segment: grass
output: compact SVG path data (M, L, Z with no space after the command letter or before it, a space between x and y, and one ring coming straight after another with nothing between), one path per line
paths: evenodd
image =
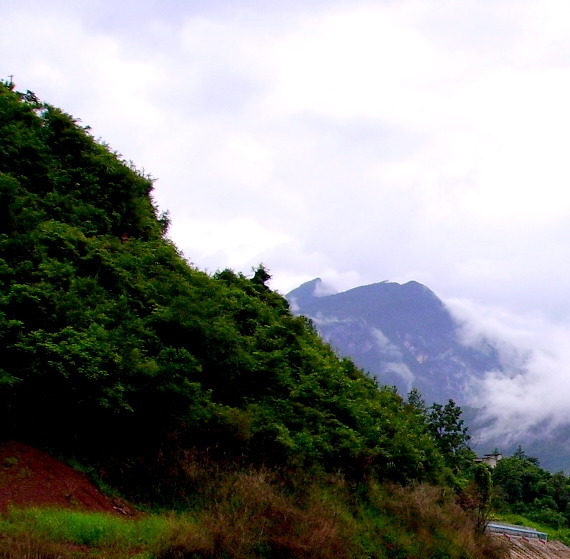
M88 548L95 552L94 557L134 556L142 550L150 549L166 537L173 528L167 516L149 516L136 520L117 517L108 514L73 511L53 508L27 508L25 509L11 509L5 517L0 520L0 557L23 557L28 555L11 555L15 552L11 547L17 542L31 557L50 556L50 550L63 557L74 557ZM34 547L38 552L34 556ZM151 556L138 554L142 557Z
M11 509L0 521L0 558L5 559L41 559L69 559L89 556L95 558L117 559L121 558L148 559L156 557L167 557L170 550L183 545L198 552L208 551L213 545L203 536L201 526L188 515L163 514L142 516L137 519L117 517L109 514L73 511L54 508L27 508L25 509Z
M424 485L407 488L370 482L363 492L352 486L341 476L313 478L308 473L298 473L295 486L284 486L275 473L267 470L245 470L219 473L205 490L209 498L198 500L200 505L182 513L165 512L144 514L134 518L106 514L42 508L13 509L0 518L0 559L74 559L83 557L113 559L321 559L418 559L426 557L453 559L500 559L501 551L492 545L492 540L476 537L470 518L457 505L453 497L440 488Z
M15 530L17 526L26 526L27 530L39 535L80 545L94 546L105 545L115 547L134 547L138 545L145 545L156 540L168 527L168 518L158 516L147 516L140 520L126 519L103 513L92 513L49 508L29 508L25 509L12 509L5 520L0 523L0 527L5 533Z

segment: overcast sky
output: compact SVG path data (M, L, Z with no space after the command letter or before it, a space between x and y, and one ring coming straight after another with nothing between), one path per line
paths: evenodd
M552 356L552 372L534 376L555 393L563 376L570 385L570 362L566 358L570 327L570 257L570 5L567 0L326 0L88 0L0 0L0 79L13 75L18 90L33 90L38 97L79 118L114 149L156 178L154 197L160 209L171 212L171 239L197 267L211 272L228 267L247 274L262 261L273 273L272 287L283 293L317 276L340 290L376 281L421 281L482 330L500 332L524 351L543 351ZM512 391L508 378L489 380L491 390ZM570 410L570 388L559 408Z

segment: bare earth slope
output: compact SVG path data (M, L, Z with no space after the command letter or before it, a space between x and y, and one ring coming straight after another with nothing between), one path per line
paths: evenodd
M134 514L133 510L121 501L106 497L94 486L87 476L76 471L62 462L31 446L15 441L0 443L0 512L6 511L9 506L19 507L36 506L53 506L117 514Z

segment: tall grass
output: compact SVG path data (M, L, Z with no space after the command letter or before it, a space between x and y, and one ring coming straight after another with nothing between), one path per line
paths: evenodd
M426 485L407 488L370 482L361 487L348 482L341 476L302 472L287 476L287 485L276 472L260 469L218 472L206 482L205 471L198 476L205 481L204 494L209 497L196 499L193 509L183 513L167 512L141 515L135 518L125 518L104 514L51 509L11 509L0 521L0 559L67 559L85 557L113 559L124 558L149 559L362 559L429 558L462 559L499 559L503 553L490 538L476 536L472 520L456 503L452 492Z
M128 557L143 559L158 556L183 534L186 542L198 550L204 548L200 525L189 516L167 514L142 516L136 519L118 517L110 514L73 511L53 508L28 508L26 509L12 509L0 521L0 558L26 559L31 558L46 559L57 558L64 559L89 556L113 559Z

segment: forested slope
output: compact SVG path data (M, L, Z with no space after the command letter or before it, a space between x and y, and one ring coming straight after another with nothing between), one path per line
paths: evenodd
M267 287L268 271L261 265L250 278L227 269L210 276L185 261L165 235L169 220L158 213L151 196L153 181L95 139L69 115L5 83L0 85L0 338L3 358L0 364L0 437L25 440L64 456L75 458L125 495L147 505L183 508L204 506L204 488L222 495L212 484L213 472L269 472L284 494L303 507L299 486L320 485L333 478L342 489L346 527L359 515L378 519L382 481L406 485L428 482L455 489L468 483L466 438L455 408L426 409L418 396L406 402L392 388L380 387L349 360L338 358L305 318L293 316L285 299ZM361 520L360 529L371 532L351 540L357 557L365 548L372 553L384 536ZM412 543L401 542L376 553L376 557L395 556ZM468 552L458 542L448 556L477 556L476 544ZM457 506L442 493L438 506ZM309 552L278 555L263 556L310 556Z

